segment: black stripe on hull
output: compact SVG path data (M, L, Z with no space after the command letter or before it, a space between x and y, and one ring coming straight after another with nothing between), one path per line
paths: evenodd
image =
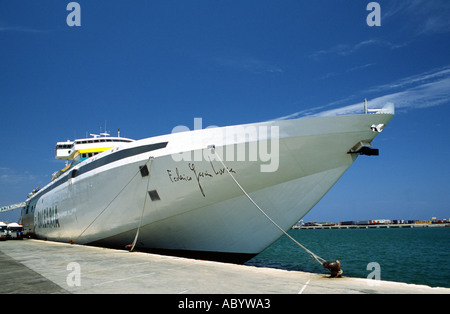
M126 149L120 150L104 157L98 159L83 166L76 170L72 170L72 174L69 174L69 177L73 178L88 172L92 170L108 164L119 160L133 156L167 147L168 142L162 142L160 143L152 144L148 145L140 146L133 148Z
M42 190L35 196L30 199L34 200L35 197L41 197L47 193L51 191L62 184L66 183L70 178L74 178L88 172L100 167L119 160L152 151L164 148L167 146L168 142L159 143L135 147L133 148L125 149L115 152L84 165L77 169L73 169L59 178L50 186Z

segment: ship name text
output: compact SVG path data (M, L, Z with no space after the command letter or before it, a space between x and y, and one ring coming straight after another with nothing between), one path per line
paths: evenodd
M186 182L195 180L197 183L201 193L202 193L203 197L206 197L202 184L202 180L208 178L212 178L216 176L221 176L228 173L228 172L233 173L237 173L231 168L215 168L211 160L209 163L211 168L209 169L201 170L197 169L195 163L188 163L188 167L191 172L185 173L181 173L177 166L173 172L171 169L167 169L167 173L170 180L173 183L184 181Z
M57 206L56 205L54 206L45 208L37 212L37 213L34 218L35 227L38 228L60 228L59 218Z

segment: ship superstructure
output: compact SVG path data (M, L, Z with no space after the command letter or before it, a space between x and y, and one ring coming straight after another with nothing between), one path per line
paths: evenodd
M93 137L89 138L78 139L74 141L57 142L55 150L55 158L66 160L66 166L61 170L54 173L52 177L52 181L59 177L63 173L79 163L98 154L124 144L132 142L135 140L121 137L119 133L117 137L111 137L109 133L105 132L99 135L95 134L89 134Z

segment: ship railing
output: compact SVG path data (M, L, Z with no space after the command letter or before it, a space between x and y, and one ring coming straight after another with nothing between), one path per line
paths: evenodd
M395 107L393 103L386 103L382 108L374 109L369 109L367 105L367 99L365 99L364 104L364 113L367 114L395 114Z

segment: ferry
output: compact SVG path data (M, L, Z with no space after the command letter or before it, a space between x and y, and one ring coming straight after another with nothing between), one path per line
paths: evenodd
M360 155L378 155L379 151L371 143L395 115L392 108L364 110L361 114L319 117L310 117L194 130L135 140L105 134L77 140L56 143L56 159L66 160L67 166L55 173L51 182L43 188L34 190L23 204L21 217L25 235L48 240L117 248L132 247L137 250L225 261L244 262L261 252L284 234L280 229L287 231L316 205ZM264 216L254 205L264 209Z

